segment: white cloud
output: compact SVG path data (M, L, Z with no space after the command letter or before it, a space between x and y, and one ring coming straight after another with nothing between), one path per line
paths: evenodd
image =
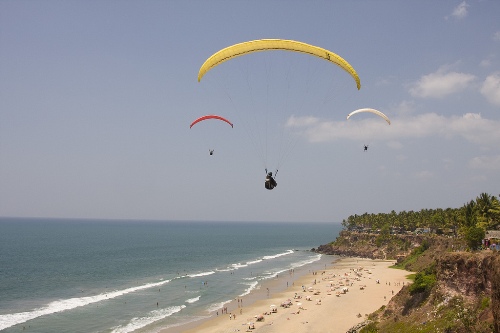
M414 174L414 177L421 180L426 180L431 178L435 175L430 171L426 170L422 171L421 171Z
M487 179L486 175L482 174L475 174L477 175L473 175L471 178L472 181L477 183L482 182L483 182L487 181L488 177Z
M498 41L500 41L500 31L496 31L498 32L495 32L493 36L493 40Z
M298 117L292 116L287 120L286 127L302 129L302 135L306 137L309 142L326 142L341 138L346 138L353 134L353 129L347 121L338 122L326 121L322 121L318 118L312 117Z
M321 121L317 118L312 116L308 117L296 117L292 115L287 121L286 124L287 127L304 127L313 126L319 123Z
M395 119L396 123L393 122L391 123L397 126L394 126L395 132L395 136L399 138L403 137L420 138L430 136L434 134L440 134L443 130L443 126L446 126L447 121L446 117L438 115L434 113L428 113L412 117L399 119Z
M434 113L428 113L412 117L392 118L390 126L381 119L375 118L356 120L352 118L348 121L326 121L311 117L291 117L287 124L291 128L297 129L309 142L328 142L343 139L358 141L364 141L375 138L382 140L387 140L392 148L397 149L401 145L389 143L408 138L423 138L435 136L440 136L448 139L456 137L461 137L470 142L484 146L500 146L500 120L483 119L480 114L470 113L460 116L445 117Z
M401 142L392 140L387 143L387 146L393 149L401 149L403 148L403 144Z
M481 67L487 67L491 66L491 60L489 59L485 59L481 61L480 64Z
M480 66L485 68L490 67L493 63L494 58L495 60L495 55L493 54L491 54L488 56L480 62Z
M446 69L442 68L437 71L437 72L422 76L409 90L410 94L415 97L428 98L440 98L463 90L469 86L475 78L475 76L470 74L454 72L446 72Z
M378 78L375 84L377 86L386 86L390 85L394 83L396 78L395 76L388 76L386 77Z
M496 72L488 76L483 83L480 91L483 96L485 96L488 101L493 105L500 106L500 72Z
M392 114L403 115L409 115L413 113L415 109L415 103L412 101L402 101L400 104L395 107L391 107L390 113Z
M500 170L500 155L496 155L498 156L483 156L475 157L469 161L468 165L471 169L488 170Z
M458 19L462 19L466 17L468 13L467 7L468 9L469 5L464 1L463 2L458 5L458 6L454 8L451 15L455 18Z
M500 145L500 131L497 129L500 128L500 121L494 120L488 120L483 118L478 114L468 114L464 116L452 118L446 126L446 134L450 137L459 136L470 142L483 146L496 146Z
M453 160L448 158L443 158L442 160L443 166L445 170L449 170L450 168L453 164Z
M408 156L401 154L400 154L396 156L396 160L400 162L402 162L408 160Z

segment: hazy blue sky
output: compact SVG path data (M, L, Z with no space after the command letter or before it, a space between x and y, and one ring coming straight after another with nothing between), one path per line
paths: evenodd
M500 1L479 0L457 1L54 1L1 1L0 6L0 216L56 217L185 220L340 221L352 214L457 207L483 193L500 194ZM264 38L294 39L326 48L345 58L357 71L362 82L359 92L349 74L323 60L294 53L276 52L264 58L260 52L223 63L197 82L199 66L213 53L235 43ZM264 166L274 169L279 164L261 157L255 143L265 141L270 153L279 140L271 136L283 130L292 149L280 166L275 191L264 190ZM362 116L346 120L347 113L362 107L376 108L391 118L390 126L377 117ZM231 118L235 128L214 121L188 129L192 120L206 114L219 114ZM266 128L269 138L258 129L252 130L254 119ZM271 98L258 88L269 86L276 89ZM283 72L291 74L291 79L273 72L285 63ZM209 157L208 148L215 148L215 154Z

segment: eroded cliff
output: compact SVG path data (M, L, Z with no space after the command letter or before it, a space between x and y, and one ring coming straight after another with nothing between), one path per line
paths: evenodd
M491 251L469 252L462 251L465 247L461 240L433 235L386 235L366 234L343 231L335 241L329 244L318 246L317 252L327 254L364 257L376 259L398 259L399 267L416 273L413 284L406 286L384 307L369 316L370 324L357 331L364 332L482 332L491 332L500 333L500 253Z

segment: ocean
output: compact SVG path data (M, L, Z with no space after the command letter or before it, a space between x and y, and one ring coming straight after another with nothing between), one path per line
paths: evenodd
M0 331L8 333L22 330L34 332L156 332L213 316L231 301L257 292L267 282L281 276L320 269L332 261L332 257L324 256L311 252L311 248L334 241L341 229L340 223L281 223L157 221L55 219L0 218Z

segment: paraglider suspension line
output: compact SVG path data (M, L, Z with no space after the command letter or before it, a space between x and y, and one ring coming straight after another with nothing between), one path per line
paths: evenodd
M277 168L274 174L274 178L276 178L278 171L278 170ZM265 170L266 176L268 174L268 170L266 167Z

